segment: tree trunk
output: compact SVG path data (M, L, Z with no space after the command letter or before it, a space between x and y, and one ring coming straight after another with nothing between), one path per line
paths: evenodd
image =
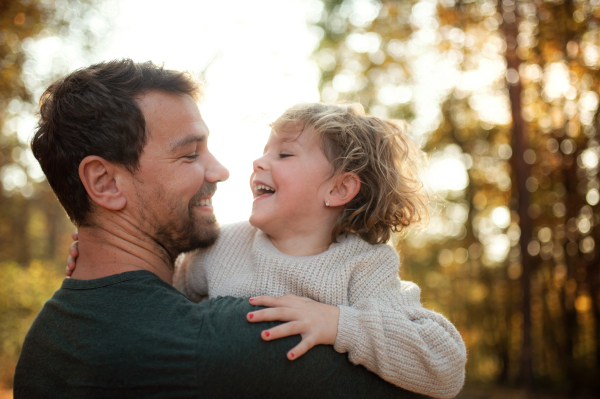
M521 96L522 86L519 78L515 83L508 83L508 88L511 107L513 130L513 150L512 165L516 182L515 186L518 194L518 204L519 226L521 230L520 243L522 258L521 288L522 294L521 312L523 317L521 357L521 379L525 388L531 389L533 384L531 326L531 289L530 285L531 273L531 259L527 251L527 246L532 234L532 223L528 214L529 202L529 192L526 187L526 181L529 176L529 168L524 159L524 153L528 146L525 134L525 128L521 110ZM504 19L502 26L507 45L505 54L508 70L519 71L520 60L517 55L517 40L518 33L517 16L517 10L514 3L505 2L502 7Z

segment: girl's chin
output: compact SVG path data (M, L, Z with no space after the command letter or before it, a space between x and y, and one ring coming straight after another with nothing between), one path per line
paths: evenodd
M264 220L257 214L253 212L250 217L249 219L249 223L254 227L262 230L262 227L264 227Z
M264 232L269 235L271 235L270 232L274 227L272 219L267 220L266 215L261 215L258 213L253 212L249 219L249 223L254 227Z

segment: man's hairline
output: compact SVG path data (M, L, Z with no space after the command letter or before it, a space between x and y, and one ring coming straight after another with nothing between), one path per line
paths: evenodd
M142 149L140 156L143 154L144 150L152 136L152 133L147 123L147 119L142 106L142 101L149 95L154 93L161 94L169 95L182 98L186 96L190 97L194 103L198 108L201 103L200 100L196 100L191 94L187 93L182 93L172 92L167 90L157 89L147 89L135 94L131 97L136 103L139 109L144 120L144 130L145 138L146 142ZM210 133L207 125L206 128L206 133L201 136L203 136L200 141L205 140L209 137ZM202 90L198 89L196 91L198 99L201 99Z

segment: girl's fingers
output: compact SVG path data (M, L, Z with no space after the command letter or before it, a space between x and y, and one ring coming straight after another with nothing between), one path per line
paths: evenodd
M72 257L73 256L69 256L67 260L67 265L65 273L67 276L71 276L72 273L76 266L75 261Z
M72 258L77 258L79 254L78 253L78 241L75 241L70 245L69 249L69 253Z
M256 296L258 297L250 298L250 304L258 306L262 306L271 307L281 306L280 301L279 302L280 297L264 296Z
M78 231L77 229L72 233L72 237L74 241L69 248L69 256L67 260L67 266L65 272L66 276L71 276L76 266L76 259L79 255L78 250Z
M297 319L297 310L289 308L276 307L274 308L269 308L251 312L247 314L247 320L251 322L278 321L289 321Z
M303 300L304 298L291 294L287 294L281 297L267 296L259 296L249 299L250 304L258 306L273 307L292 307Z
M304 354L314 346L314 344L311 339L307 338L303 338L301 342L287 353L287 358L290 360L294 360L298 358Z
M292 322L288 322L264 331L261 334L261 338L266 341L277 339L293 335L297 335L306 332L306 330L301 323L293 321Z

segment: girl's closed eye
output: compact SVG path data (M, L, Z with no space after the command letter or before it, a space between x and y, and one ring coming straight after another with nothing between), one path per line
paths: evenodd
M279 156L279 158L285 158L293 156L292 154L284 153L280 153Z

